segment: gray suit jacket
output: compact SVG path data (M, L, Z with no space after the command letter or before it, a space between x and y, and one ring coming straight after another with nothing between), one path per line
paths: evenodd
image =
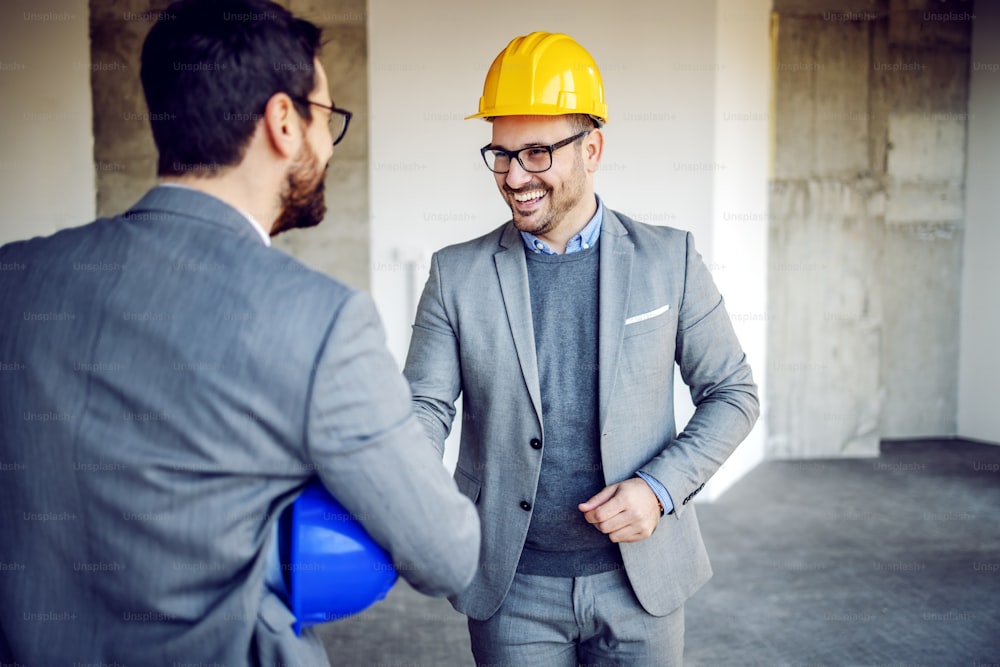
M399 571L417 590L436 595L459 592L473 576L480 546L478 518L436 457L411 409L410 392L384 345L380 322L369 298L266 246L244 216L215 198L186 189L158 187L124 215L0 249L0 522L0 561L8 566L0 575L0 662L32 664L327 664L322 645L310 630L296 638L289 610L263 586L265 558L278 515L315 474L393 556Z
M610 485L646 471L665 485L676 507L647 540L621 545L623 560L637 597L649 613L662 616L675 609L712 575L691 500L749 432L758 415L756 387L721 298L688 232L639 223L606 208L600 239L599 298L599 424L605 481ZM460 489L475 501L482 521L483 541L480 568L470 588L452 599L457 609L478 620L490 617L502 603L514 575L531 516L520 503L533 504L543 453L529 444L544 435L527 272L522 238L511 222L480 238L436 252L417 314L405 370L420 417L440 451L452 425L456 397L463 395L461 444L455 477ZM697 411L679 436L674 425L673 386L675 361L690 389Z

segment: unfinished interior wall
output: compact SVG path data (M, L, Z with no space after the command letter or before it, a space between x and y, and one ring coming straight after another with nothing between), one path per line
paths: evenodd
M979 3L973 33L969 110L968 151L966 173L966 224L964 233L962 303L959 385L958 436L1000 444L1000 411L998 407L996 380L1000 375L1000 355L997 351L997 343L1000 339L1000 310L996 291L1000 283L1000 264L997 260L997 252L1000 247L1000 190L997 186L1000 169L1000 41L1000 3Z
M83 224L94 217L94 176L90 84L90 53L88 29L88 0L33 0L29 2L0 2L0 200L3 204L3 215L0 219L0 245L17 240L50 234L62 228Z
M955 435L956 429L958 335L966 117L972 3L955 1L815 2L777 0L774 7L774 157L770 199L769 284L769 457L876 456L881 438Z
M285 0L279 3L323 28L326 43L321 56L335 103L354 112L348 134L336 149L327 173L326 187L328 210L324 223L312 229L291 231L275 238L275 246L292 253L311 266L355 286L367 289L369 281L367 54L366 0ZM156 182L156 155L139 77L141 47L146 34L169 2L165 0L90 0L90 19L94 129L94 158L97 170L97 215L110 215L125 210Z

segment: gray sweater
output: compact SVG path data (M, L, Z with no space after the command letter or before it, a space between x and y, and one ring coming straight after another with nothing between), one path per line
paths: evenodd
M542 466L527 537L517 570L527 574L573 577L593 574L621 567L620 549L609 538L587 523L577 506L605 487L598 428L598 293L599 243L590 248L569 254L554 256L526 251L533 326L542 400L543 442Z

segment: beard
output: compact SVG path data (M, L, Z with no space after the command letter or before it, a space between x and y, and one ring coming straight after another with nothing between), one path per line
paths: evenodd
M315 227L323 220L326 211L325 196L325 168L320 170L319 161L315 153L308 144L303 144L288 173L285 186L281 194L281 209L271 231L272 237L291 229Z
M511 210L514 224L517 229L538 236L543 236L558 226L569 212L580 203L585 191L586 174L581 154L577 154L574 162L573 171L557 190L540 181L533 181L515 190L505 184L501 187L506 197L506 201ZM544 190L546 203L544 207L525 215L519 213L514 195L521 192L528 192L535 190Z

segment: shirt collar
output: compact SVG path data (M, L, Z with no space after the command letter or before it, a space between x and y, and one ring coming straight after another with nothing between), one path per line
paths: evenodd
M251 224L263 241L266 246L271 246L271 239L259 222L250 214L232 207L239 213ZM171 182L160 182L157 186L164 187L170 187L191 190L208 194L201 190L182 184Z
M597 209L594 215L582 230L568 241L565 254L569 254L590 248L596 243L600 235L603 219L603 202L595 193L595 198L597 202ZM529 232L521 231L520 233L527 249L532 252L549 255L558 255L549 245Z

